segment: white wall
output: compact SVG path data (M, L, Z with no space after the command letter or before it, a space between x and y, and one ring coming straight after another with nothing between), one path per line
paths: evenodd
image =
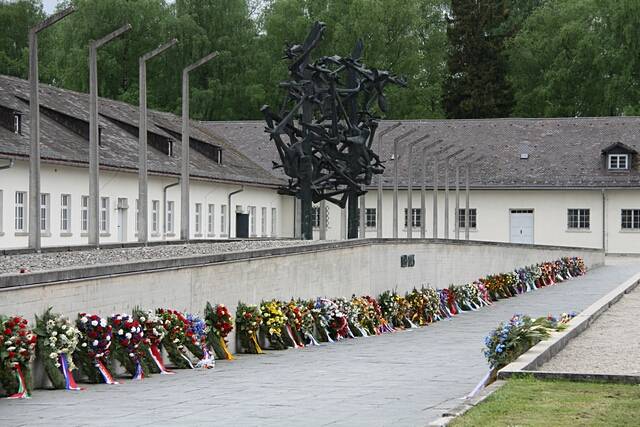
M50 232L42 236L42 246L61 246L87 244L87 236L81 229L81 196L88 195L89 187L87 168L62 166L43 163L41 175L41 193L50 193ZM228 193L240 189L240 185L221 184L208 181L192 180L190 199L191 207L190 234L192 238L228 238L227 233L221 231L221 205L226 205ZM289 225L288 211L292 210L288 197L278 195L274 189L245 185L244 191L232 197L231 220L232 237L235 237L235 205L256 207L256 225L257 237L263 237L261 226L262 207L267 207L266 236L288 237L292 235ZM100 197L109 197L109 232L101 235L101 243L118 243L118 198L126 198L129 206L126 212L126 241L133 242L138 240L135 230L135 203L138 193L137 174L119 171L100 171ZM16 190L28 192L28 162L18 161L13 168L0 171L0 190L2 194L2 222L0 238L0 248L19 248L28 246L28 236L23 233L15 233L14 199ZM174 201L174 232L163 236L163 188L167 185L178 182L178 178L150 175L148 184L149 236L150 241L179 239L180 235L180 185L167 189L167 201ZM60 233L61 194L71 194L71 232L67 234ZM158 233L151 232L152 200L159 200ZM202 203L202 233L196 235L195 224L195 203ZM208 204L215 204L214 233L208 233ZM276 234L272 234L271 226L272 208L277 211ZM25 219L28 225L28 216L25 210Z

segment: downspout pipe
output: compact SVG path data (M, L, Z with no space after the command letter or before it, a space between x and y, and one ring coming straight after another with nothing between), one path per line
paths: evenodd
M14 159L8 159L10 163L0 166L0 170L9 169L13 167L15 163Z
M231 239L231 206L232 196L244 191L244 185L242 185L241 188L228 194L228 225L227 223L228 229L228 239Z
M163 187L163 240L166 240L167 228L167 190L172 187L176 186L180 184L180 180L176 182ZM175 211L174 213L174 219L175 217Z

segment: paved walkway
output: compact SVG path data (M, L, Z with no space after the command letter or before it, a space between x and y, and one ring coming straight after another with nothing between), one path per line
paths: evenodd
M0 425L155 425L278 426L282 425L335 426L422 426L456 405L476 384L488 369L482 354L483 337L501 321L506 320L515 312L536 316L574 310L579 312L639 270L640 264L603 267L590 272L587 276L503 301L477 312L461 314L451 321L445 321L417 330L347 341L322 347L271 353L261 356L240 356L235 362L219 362L214 371L180 371L177 375L168 377L156 375L140 383L127 382L118 386L88 386L85 392L47 391L36 390L32 399L25 401L0 400Z

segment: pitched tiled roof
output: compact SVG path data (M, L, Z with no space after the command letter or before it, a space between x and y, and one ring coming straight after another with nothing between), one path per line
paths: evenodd
M386 161L386 170L383 179L384 186L390 188L393 184L393 139L415 128L414 133L399 144L399 184L404 187L408 184L408 166L407 145L411 141L428 133L429 138L421 144L416 146L413 151L414 185L419 186L422 182L420 167L421 147L439 139L443 141L427 154L427 185L431 187L433 180L433 159L439 148L451 146L445 153L463 152L450 161L450 184L454 185L456 160L472 154L474 158L483 156L482 160L473 162L470 171L471 187L478 188L589 188L635 187L640 186L639 158L635 160L631 171L621 172L610 172L605 169L602 150L618 142L640 152L640 117L606 117L599 118L522 119L432 120L400 121L401 125L384 137L381 158ZM270 167L273 160L279 160L273 142L269 141L263 121L248 122L205 122L204 126L222 136L227 142L245 153L264 168ZM395 121L381 121L378 133L396 123ZM444 166L440 163L439 185L444 183Z
M87 94L65 90L42 84L40 88L41 118L41 154L43 161L52 161L83 165L88 165L88 139L46 114L50 110L81 121L82 125L88 126L89 99ZM283 182L224 141L199 128L199 122L192 121L191 138L222 149L222 164L217 163L192 147L190 155L192 177L221 181L276 186ZM136 171L138 159L138 138L130 132L134 128L137 135L139 113L137 108L126 103L100 98L99 104L101 135L101 166ZM22 134L18 135L0 127L0 155L18 157L28 156L30 127L28 82L14 77L0 76L0 105L23 113ZM151 146L148 149L148 169L150 173L176 175L180 174L181 130L181 118L171 114L148 110L149 132L174 141L174 156L169 156Z

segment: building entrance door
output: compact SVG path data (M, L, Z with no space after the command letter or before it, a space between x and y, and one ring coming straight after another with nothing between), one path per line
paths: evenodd
M118 242L127 242L127 209L118 209L117 224Z
M512 209L510 212L510 243L530 244L534 244L534 214L533 210L527 209Z

